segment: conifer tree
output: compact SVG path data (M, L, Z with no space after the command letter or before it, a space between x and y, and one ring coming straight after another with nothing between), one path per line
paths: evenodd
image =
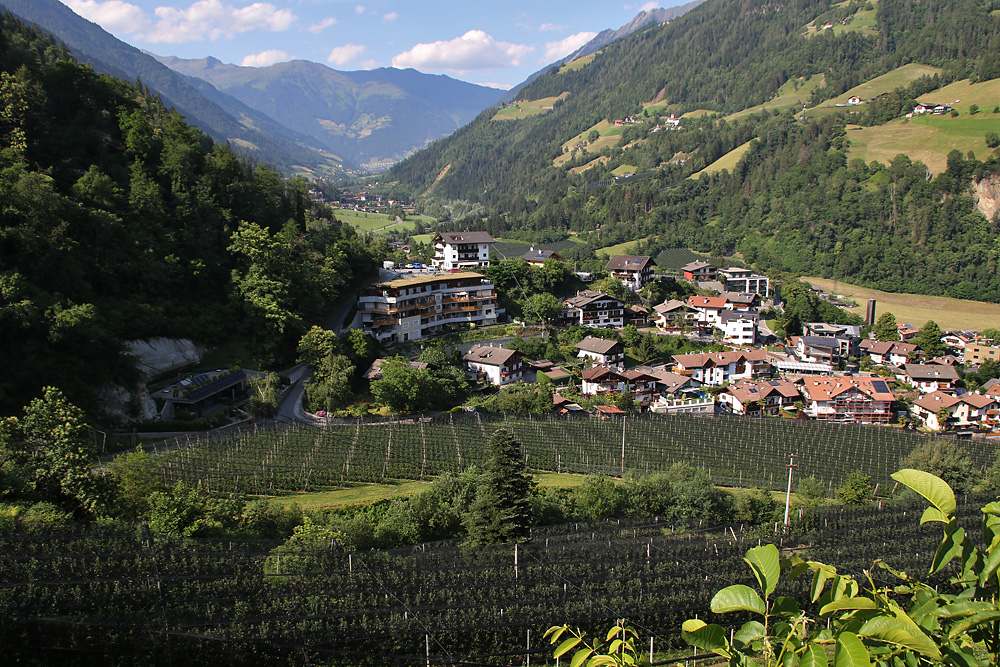
M527 540L530 524L530 497L535 483L525 470L521 444L506 429L498 429L491 437L489 443L489 456L477 497L465 519L470 544L475 545L522 542Z

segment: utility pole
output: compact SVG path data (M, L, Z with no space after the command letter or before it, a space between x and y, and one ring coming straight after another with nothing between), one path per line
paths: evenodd
M784 520L784 525L788 525L789 521L790 494L791 488L793 467L795 467L794 460L794 454L790 454L790 461L788 465L789 470L787 487L786 492L786 496Z
M626 435L626 424L627 412L623 416L622 448L621 461L621 474L624 479L625 465L625 457Z

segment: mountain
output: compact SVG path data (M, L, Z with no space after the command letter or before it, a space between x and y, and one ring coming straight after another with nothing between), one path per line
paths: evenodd
M551 69L523 89L520 100L559 99L541 113L512 120L484 112L472 123L394 167L388 177L431 203L484 212L485 220L456 220L459 230L478 223L495 236L514 230L551 239L558 231L600 247L636 239L646 239L634 253L654 256L666 248L687 247L717 256L737 254L761 270L834 278L881 289L1000 301L1000 224L985 202L1000 192L1000 156L985 137L1000 130L1000 115L993 114L1000 70L1000 2L973 0L880 0L876 3L807 0L749 3L739 0L709 0L671 23L641 30L607 45L585 66ZM916 101L960 100L954 117L904 119ZM929 132L910 139L913 155L870 154L872 144L923 130ZM826 103L877 79L884 81L856 108ZM970 83L982 98L969 97ZM642 177L615 180L628 172Z
M173 106L185 116L188 121L218 141L230 141L242 151L259 161L270 163L287 173L304 168L326 173L336 173L340 170L338 158L313 138L286 128L268 116L196 79L191 79L180 75L143 52L116 38L95 24L81 17L57 0L0 0L0 5L22 19L35 24L53 35L68 47L79 62L89 63L95 70L131 81L139 80L154 93L158 94L168 107Z
M456 80L446 76L423 74L412 69L383 68L367 71L341 72L315 62L296 60L259 68L226 64L212 57L195 60L156 56L161 62L177 72L209 83L223 93L305 135L352 163L372 165L395 162L432 141L442 138L473 119L481 111L497 102L502 91Z
M701 4L706 0L694 0L685 4L669 8L656 8L649 10L641 11L628 23L616 30L606 29L602 31L589 41L572 53L559 60L532 74L523 82L509 90L503 97L501 101L508 102L516 99L520 90L553 67L562 65L597 52L607 45L612 43L652 24L662 24L680 16Z

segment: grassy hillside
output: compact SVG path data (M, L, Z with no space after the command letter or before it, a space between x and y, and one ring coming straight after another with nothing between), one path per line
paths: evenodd
M709 165L702 170L691 175L691 178L699 178L703 175L716 173L725 169L731 171L737 164L750 147L752 140L737 147Z
M887 163L901 153L925 163L934 175L945 170L948 152L958 149L963 155L971 151L985 157L993 151L986 145L984 137L987 132L1000 132L1000 114L990 112L953 118L947 115L931 115L927 114L909 119L898 119L880 126L868 127L849 126L848 134L851 144L848 154L850 158L859 158L868 162L875 160Z
M569 95L568 91L558 96L549 97L533 100L519 101L512 103L509 107L501 109L493 116L493 120L516 120L544 114L552 110L557 101L565 99Z
M825 87L825 76L821 74L816 74L809 77L799 77L788 81L779 88L775 97L767 102L727 116L725 120L730 121L767 109L771 110L793 108L798 108L807 103L816 91Z
M924 76L931 76L942 73L942 68L915 63L911 63L895 69L883 75L874 78L850 89L816 106L828 107L846 103L849 98L856 95L864 100L870 99L899 87L904 87Z
M1000 305L968 300L904 293L890 293L823 278L807 277L803 280L832 293L848 296L858 303L858 307L849 310L864 317L867 299L876 299L877 315L887 312L893 313L898 322L905 322L920 328L927 320L933 320L944 330L957 330L969 328L981 331L990 327L996 327L1000 321Z

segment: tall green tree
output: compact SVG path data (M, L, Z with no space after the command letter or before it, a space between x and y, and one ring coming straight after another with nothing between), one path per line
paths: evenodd
M883 342L896 341L900 341L898 326L895 316L891 312L886 312L878 318L873 328L873 333L876 339Z
M474 545L495 544L527 541L531 518L530 499L535 483L525 469L522 446L507 429L499 429L490 437L488 457L477 496L465 520L469 544Z
M934 320L929 320L923 325L918 334L913 341L929 358L937 357L945 353L947 348L941 339L943 334L938 324ZM908 467L916 467L914 466L905 466Z

